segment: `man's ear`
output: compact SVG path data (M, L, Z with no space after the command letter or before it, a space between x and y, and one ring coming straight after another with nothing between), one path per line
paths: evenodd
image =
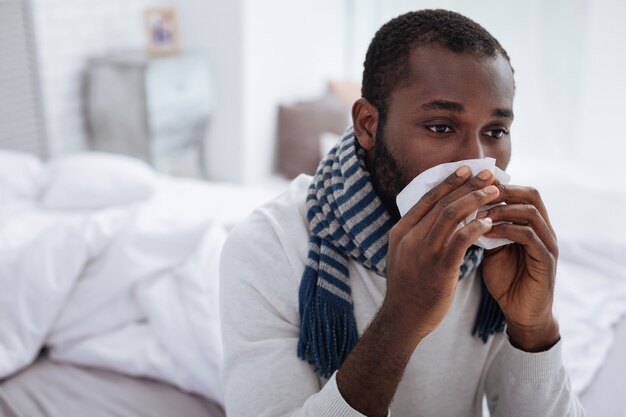
M353 126L355 133L360 145L365 149L369 151L374 147L379 115L377 109L368 101L364 98L360 98L352 105L352 112Z

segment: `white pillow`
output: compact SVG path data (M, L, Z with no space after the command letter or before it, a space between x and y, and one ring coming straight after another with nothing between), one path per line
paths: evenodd
M58 158L47 165L46 173L46 183L41 202L43 207L49 209L97 209L143 201L148 199L154 191L156 183L156 174L147 164L140 160L127 156L117 154L96 152L81 152Z
M31 154L23 152L6 150L0 150L0 195L4 197L0 201L4 201L11 196L32 199L36 198L39 194L42 183L43 163L39 158Z

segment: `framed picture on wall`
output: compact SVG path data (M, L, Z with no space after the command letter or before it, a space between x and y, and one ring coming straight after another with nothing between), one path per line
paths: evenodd
M149 54L156 55L160 55L173 54L179 52L180 48L179 32L176 11L172 8L151 8L145 10L144 17L147 36L147 49Z

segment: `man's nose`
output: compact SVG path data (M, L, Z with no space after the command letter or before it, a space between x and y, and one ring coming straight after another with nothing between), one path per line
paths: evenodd
M464 159L481 159L485 157L484 146L478 133L473 135L469 135L466 139L463 147Z

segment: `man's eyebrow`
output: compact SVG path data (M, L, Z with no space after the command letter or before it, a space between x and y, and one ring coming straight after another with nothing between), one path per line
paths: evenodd
M457 102L450 101L444 100L435 100L425 103L420 106L421 110L447 110L460 113L465 112L465 107L461 104ZM493 111L493 117L508 118L513 119L514 115L512 110L505 108L498 108Z
M503 118L508 118L513 119L514 115L512 110L500 108L495 110L494 109L493 116Z
M443 100L434 100L423 104L419 107L423 110L447 110L460 113L464 112L466 110L462 104L455 102Z

